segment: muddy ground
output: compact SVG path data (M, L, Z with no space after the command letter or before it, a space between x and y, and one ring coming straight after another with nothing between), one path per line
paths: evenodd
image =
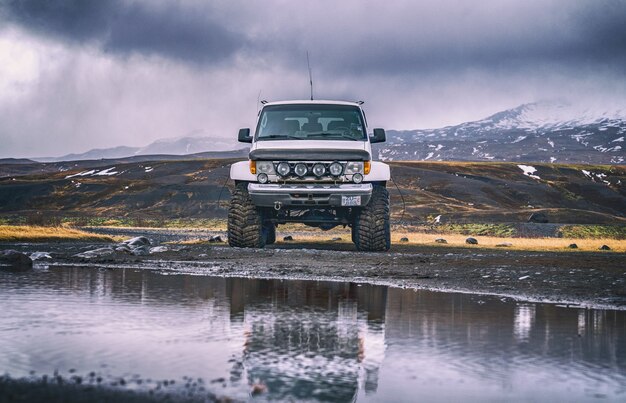
M590 307L626 309L626 254L614 252L536 252L431 246L395 244L388 253L364 253L355 251L354 246L347 242L298 242L298 235L293 242L280 242L263 250L230 248L225 243L199 244L166 243L198 236L179 231L134 230L128 231L127 236L145 235L151 239L153 247L159 244L166 246L167 251L159 251L143 256L136 256L123 252L87 258L74 256L78 253L112 245L87 243L28 244L0 244L0 249L15 249L27 252L43 251L51 253L51 259L44 258L36 261L35 267L62 265L95 265L110 269L132 267L194 274L272 278L312 279L375 283L396 286L497 295L528 301L542 301Z

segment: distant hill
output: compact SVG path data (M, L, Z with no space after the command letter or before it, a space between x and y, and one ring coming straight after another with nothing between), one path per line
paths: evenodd
M5 164L9 165L12 164L16 165L27 164L32 164L36 162L36 161L30 159L22 158L0 158L0 165Z
M402 192L402 198L394 185L389 185L393 218L411 222L525 222L531 213L544 212L552 223L626 223L626 166L604 166L475 162L391 162L392 176ZM183 158L167 161L162 159L137 161L138 157L116 160L103 160L23 165L0 165L0 172L21 168L21 175L0 176L0 215L86 216L90 217L191 218L225 217L233 181L228 180L230 164L246 155L244 149L239 157L227 159Z
M39 162L54 162L83 160L116 159L125 158L135 156L158 155L183 155L196 154L210 152L217 152L233 150L237 148L237 144L233 136L233 141L226 141L210 137L204 137L186 136L178 138L170 138L157 140L144 147L137 147L119 146L110 148L98 149L93 149L83 153L68 154L60 157L49 157L33 158Z
M4 177L17 177L27 175L51 174L79 169L90 169L114 165L134 163L139 163L149 161L179 161L192 160L215 159L224 159L233 158L242 159L248 156L248 148L243 148L238 150L226 151L206 152L194 154L182 155L171 155L167 154L155 155L141 155L129 157L104 159L94 159L52 162L40 162L29 160L24 160L4 159L9 161L5 163L0 162L0 180ZM19 163L12 161L23 161Z
M611 164L626 164L626 153L624 140L626 136L626 109L600 110L581 109L568 104L557 102L541 102L522 105L516 108L500 112L481 120L437 129L396 131L388 130L388 141L375 147L380 159L388 160L477 161L541 162Z

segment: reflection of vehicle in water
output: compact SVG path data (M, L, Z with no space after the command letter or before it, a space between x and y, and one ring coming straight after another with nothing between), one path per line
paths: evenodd
M382 325L382 318L376 319L359 308L367 303L359 300L369 296L354 285L339 284L335 286L320 288L314 283L299 283L288 285L277 284L273 287L246 291L246 302L243 317L245 329L245 341L242 362L245 375L250 383L260 380L269 390L273 399L303 399L349 401L356 395L359 388L376 391L377 371L384 353L375 349L384 349Z
M389 199L386 184L390 177L389 166L372 158L371 144L385 141L384 129L374 129L373 136L367 136L367 121L359 103L330 101L290 101L267 103L260 112L255 135L251 137L249 129L240 129L238 141L252 143L248 161L232 164L230 175L236 186L232 196L228 219L228 237L230 246L243 247L261 247L275 242L277 225L294 222L328 230L340 225L352 227L352 240L360 251L384 251L390 248Z

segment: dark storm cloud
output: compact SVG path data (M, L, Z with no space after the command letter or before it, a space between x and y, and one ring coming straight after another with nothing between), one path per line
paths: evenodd
M229 30L218 22L218 18L209 6L195 7L183 7L182 3L130 2L115 0L60 0L54 1L32 0L9 0L2 3L1 15L7 20L45 36L53 36L71 43L93 43L101 46L104 51L116 54L152 54L193 63L211 63L218 62L232 55L244 45L245 40L242 35Z
M302 28L289 26L296 34L287 36L278 31L270 43L280 44L276 49L285 49L284 60L295 66L302 65L302 55L307 49L311 51L317 66L329 72L345 75L362 74L394 75L451 72L472 69L487 71L519 71L546 67L552 69L607 68L624 73L623 65L626 61L626 2L615 0L600 1L572 1L518 2L504 1L482 2L444 1L438 3L407 3L397 6L393 15L376 9L364 16L345 8L320 19L320 14L311 13L309 18L301 20Z
M8 0L4 9L6 18L34 31L47 35L54 35L68 41L98 43L106 52L153 54L182 61L197 62L216 62L240 53L251 63L278 63L290 68L301 68L306 50L312 51L316 68L334 74L405 74L456 71L473 68L492 70L533 68L539 65L558 66L607 66L613 68L626 61L626 2L618 0L554 1L496 1L476 2L451 0L435 2L397 2L392 5L372 1L264 2L208 2L61 0L53 1L31 0Z

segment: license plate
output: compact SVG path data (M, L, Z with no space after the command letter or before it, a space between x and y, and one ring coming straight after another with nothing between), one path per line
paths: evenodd
M342 206L360 206L361 204L361 196L342 196L341 203Z

